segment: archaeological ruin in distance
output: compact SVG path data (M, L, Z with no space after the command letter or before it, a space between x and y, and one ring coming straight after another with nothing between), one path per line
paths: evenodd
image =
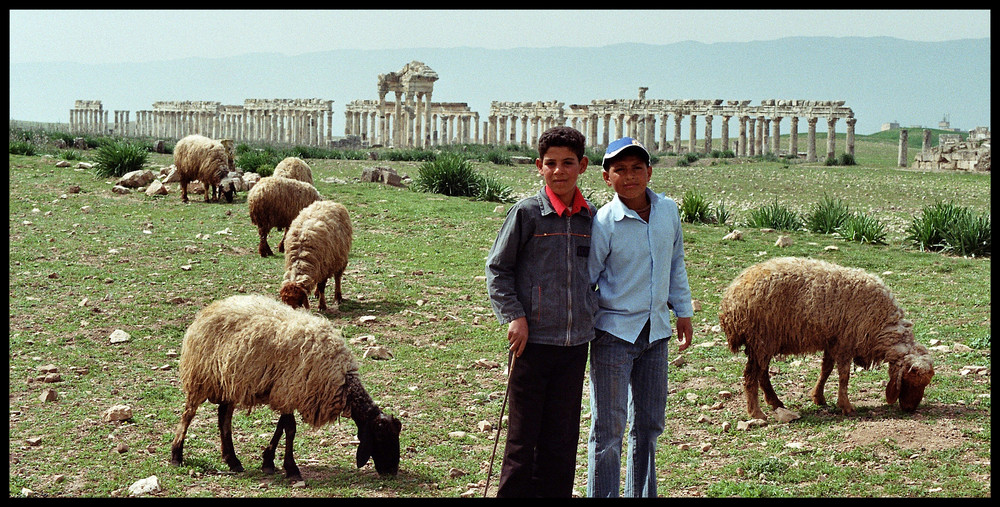
M836 157L836 122L844 120L846 135L845 153L854 156L854 112L841 101L765 99L754 105L750 100L698 99L647 99L645 87L640 87L636 99L594 99L588 104L567 104L557 101L511 102L494 100L485 119L463 102L432 102L433 84L440 76L423 62L411 61L399 71L377 75L377 98L354 100L346 104L344 136L333 135L333 101L320 99L246 99L242 105L227 105L213 101L154 101L151 109L136 111L134 120L128 110L114 110L112 117L99 100L77 100L70 112L71 133L108 133L113 135L180 138L193 133L243 142L281 143L323 147L360 147L427 148L450 144L516 144L534 146L540 133L553 126L569 125L584 133L590 146L605 147L609 141L627 135L657 151L682 153L730 150L738 156L802 154L807 161L817 161L816 124L824 119L827 131L825 158ZM804 155L800 150L798 122L804 118L807 123ZM782 122L787 118L791 134L785 147L779 145ZM737 123L737 136L730 138L730 121ZM696 128L700 116L705 127L700 138ZM682 143L681 134L686 125L688 136ZM719 137L721 146L713 146L713 136ZM719 124L719 136L714 135L713 124ZM901 148L901 166L905 158L905 148Z

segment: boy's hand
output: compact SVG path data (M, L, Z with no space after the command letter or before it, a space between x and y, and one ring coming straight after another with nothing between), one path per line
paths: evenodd
M693 328L690 317L686 318L677 318L677 338L679 342L679 351L683 351L690 346L693 336Z
M508 328L508 340L510 344L509 350L514 352L515 357L520 357L524 349L528 339L528 326L526 317L521 317L509 323Z

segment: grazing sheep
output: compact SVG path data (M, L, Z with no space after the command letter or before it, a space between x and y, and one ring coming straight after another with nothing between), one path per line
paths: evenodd
M769 364L773 356L824 352L820 376L810 395L817 405L825 405L824 385L835 364L839 375L838 406L846 416L855 411L848 398L848 384L852 362L866 369L885 361L889 366L889 379L886 391L886 402L892 405L898 398L903 411L914 411L933 375L933 358L925 347L915 342L911 322L904 319L904 311L881 279L860 269L844 267L818 260L786 257L772 259L747 268L727 288L720 303L719 319L730 349L735 354L744 346L747 359L743 380L748 412L754 418L766 418L759 407L757 391L758 385L763 389L766 401L775 410L784 406L775 394L769 378Z
M272 228L285 229L285 235L290 224L298 215L301 210L314 202L322 199L319 193L311 184L293 179L273 176L260 179L248 193L247 198L249 213L251 221L258 229L260 240L257 252L263 257L274 255L267 242L268 233ZM284 252L284 234L278 248L278 252Z
M241 472L244 468L235 453L232 438L232 417L235 409L267 405L280 414L275 433L262 455L262 470L269 475L275 472L274 457L282 432L286 434L284 460L285 477L293 481L303 480L293 457L293 441L296 430L294 411L310 426L319 427L344 416L353 418L358 428L357 468L361 468L372 458L378 475L394 475L398 472L400 420L384 413L373 402L360 381L357 362L337 328L327 319L294 309L273 299L257 295L241 295L214 302L199 312L185 333L179 364L179 373L186 402L171 448L171 464L180 465L183 460L183 445L187 429L201 404L207 400L218 405L218 423L222 445L222 458L233 472Z
M205 186L205 202L215 200L224 195L228 202L232 202L234 193L231 186L226 189L219 188L220 181L227 176L232 168L229 161L229 152L222 143L194 133L179 140L174 149L174 164L177 168L181 187L181 196L182 202L188 202L187 191L187 186L190 181L199 180Z
M309 166L301 159L297 157L287 157L277 164L272 175L278 177L282 177L291 178L311 184L313 184L312 172Z
M280 293L281 300L294 308L304 307L308 309L308 294L315 289L315 294L319 301L319 309L324 312L327 308L325 293L326 284L331 275L335 280L335 300L338 305L342 302L341 279L347 264L352 241L352 226L348 211L342 204L330 201L316 201L301 211L288 228L285 235L285 271Z

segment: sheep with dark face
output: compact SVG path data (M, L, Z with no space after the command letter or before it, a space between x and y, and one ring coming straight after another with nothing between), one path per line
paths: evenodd
M820 375L811 393L812 399L818 405L825 405L824 385L835 365L839 375L838 406L846 416L855 411L848 398L848 384L852 362L866 369L885 361L889 366L889 379L886 389L886 402L893 405L897 400L904 411L915 411L934 373L932 356L925 347L915 342L911 322L904 319L904 311L881 279L860 269L844 267L823 261L803 258L776 258L751 266L738 275L725 291L720 304L719 320L733 354L744 348L747 358L743 379L748 413L754 418L766 419L759 407L758 386L763 389L766 402L775 410L784 406L774 392L769 375L769 364L773 356L801 354L824 351Z
M185 333L179 364L179 372L186 403L172 443L171 464L180 465L183 459L183 445L187 429L201 404L206 400L218 405L218 423L222 445L222 458L233 472L244 471L234 451L231 423L235 409L267 405L280 414L275 433L262 455L262 470L267 474L275 473L274 457L281 435L285 434L284 468L287 479L300 482L301 475L293 456L293 441L296 429L294 412L298 411L303 421L317 428L346 415L356 422L360 443L355 457L358 469L372 459L379 475L394 475L398 472L400 421L375 405L359 379L357 363L338 329L328 320L263 296L248 295L230 297L213 303L200 311Z

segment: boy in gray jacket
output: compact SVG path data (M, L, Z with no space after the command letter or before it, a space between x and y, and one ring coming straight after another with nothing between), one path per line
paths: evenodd
M588 262L592 219L596 210L582 195L576 185L577 179L587 168L584 137L577 129L561 126L546 130L539 138L536 166L546 185L535 195L521 200L510 209L487 258L486 267L487 285L493 310L501 324L508 324L507 337L514 360L508 382L509 416L508 433L498 487L498 497L571 497L575 471L582 391L589 342L594 338L593 317L596 306L596 294L589 283Z

